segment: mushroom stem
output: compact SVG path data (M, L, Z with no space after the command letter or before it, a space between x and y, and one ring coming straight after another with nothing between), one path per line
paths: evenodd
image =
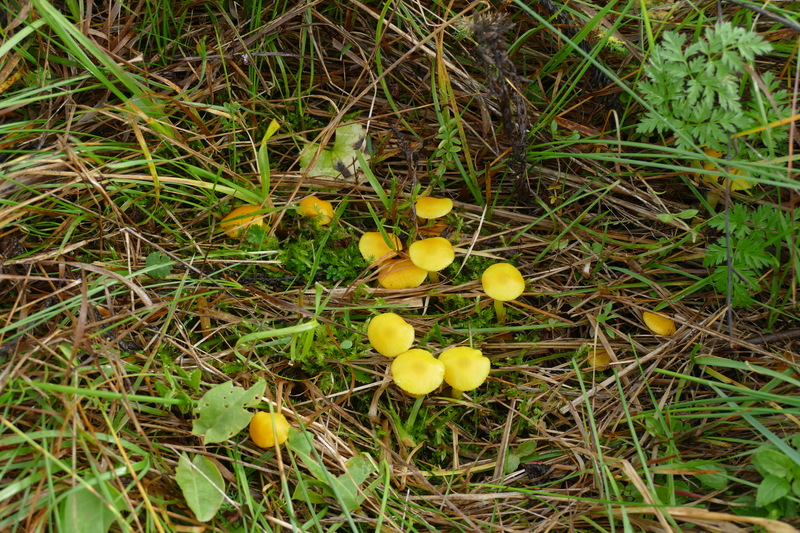
M451 387L450 397L454 399L460 399L463 397L464 391L458 389L454 387Z
M429 271L428 274L428 281L432 284L438 284L440 280L438 273L438 272L433 271Z
M496 314L497 320L499 324L505 324L506 318L506 311L503 302L499 300L494 300L494 307Z

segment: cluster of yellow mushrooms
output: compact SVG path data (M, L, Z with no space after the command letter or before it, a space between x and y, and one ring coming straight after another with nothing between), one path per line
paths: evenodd
M220 226L223 232L230 238L237 238L251 226L258 226L266 230L268 226L267 220L271 210L257 205L245 205L234 209L220 221ZM299 214L314 220L320 225L326 225L334 218L334 212L332 204L315 196L309 196L300 201L297 209Z
M391 372L394 383L410 395L420 397L436 390L446 382L452 389L452 396L457 399L465 392L476 389L487 380L491 364L480 350L465 346L447 348L436 358L427 350L414 348L415 330L404 318L394 313L384 313L371 318L367 328L368 341L379 354L392 359ZM438 273L454 262L455 251L450 241L440 236L446 224L435 222L452 211L453 203L451 199L423 196L413 206L416 216L429 222L427 226L419 228L419 237L404 250L400 236L384 231L365 232L359 240L359 251L377 272L378 284L385 289L405 289L418 287L426 281L438 283ZM526 288L523 276L516 267L508 263L494 263L482 273L481 282L484 293L493 300L498 323L505 323L506 313L503 303L518 298ZM262 411L255 414L250 425L250 435L255 444L263 448L270 448L283 443L287 439L290 425L283 414ZM239 237L251 224L267 228L266 218L270 210L262 206L248 205L232 210L221 222L221 229L231 238ZM335 215L332 204L313 195L303 199L297 207L298 213L322 225L329 224ZM669 336L675 333L675 324L671 319L645 311L643 318L648 328L658 335ZM604 350L596 350L589 356L589 367L596 368L608 365L609 358Z
M428 350L412 348L415 336L415 329L402 317L393 313L384 313L374 317L369 323L367 333L370 344L378 353L392 359L391 371L393 380L398 387L414 396L421 396L433 392L445 382L452 387L453 397L458 397L464 392L475 389L485 382L490 370L490 360L484 356L481 351L470 347L452 347L443 351L437 360Z

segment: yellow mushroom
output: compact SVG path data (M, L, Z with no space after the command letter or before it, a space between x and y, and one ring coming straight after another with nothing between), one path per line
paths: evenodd
M409 350L413 344L415 335L414 327L409 324L399 315L392 313L383 313L376 316L370 320L367 331L368 340L373 348L379 353L387 357L393 358L402 353Z
M287 440L290 427L289 423L283 414L279 413L272 413L264 411L258 411L253 417L250 423L249 430L251 438L256 445L262 448L270 448L282 444Z
M508 263L496 263L487 268L484 272L481 279L484 292L493 300L498 322L501 324L505 323L506 313L503 302L513 300L520 296L525 290L525 283L522 275L517 268Z
M663 336L672 336L676 331L676 327L675 323L672 319L647 311L643 312L643 319L648 329L655 334Z
M391 247L386 241L380 232L365 232L359 240L359 250L363 258L373 264L380 261L383 257L393 257L402 247L402 243L399 237L393 234L387 235L391 244Z
M587 362L588 368L594 370L605 370L610 363L610 357L606 350L601 348L590 347Z
M445 370L444 364L429 352L422 349L412 349L398 355L394 360L391 366L392 380L403 390L413 396L422 396L435 390L442 384Z
M247 228L254 225L262 227L266 230L268 226L265 220L266 215L265 211L262 207L254 205L245 205L234 209L220 221L220 226L227 236L233 238L239 237Z
M425 196L418 199L415 205L415 211L417 216L424 219L433 219L442 217L448 214L453 209L453 201L448 198L438 198Z
M413 264L429 273L430 280L434 283L438 283L438 275L437 273L453 263L455 256L452 244L446 239L442 237L433 237L416 241L409 246L408 255Z
M333 219L334 213L332 204L328 201L322 200L315 196L309 196L300 201L298 211L301 215L306 216L314 220L320 225L326 225Z
M381 267L378 273L378 281L381 287L388 289L399 289L419 287L426 279L428 272L416 266L408 259L394 259L384 263Z
M445 368L444 381L453 388L452 393L453 398L459 398L463 392L469 391L477 388L484 383L488 376L491 364L489 359L484 356L481 351L470 347L451 347L442 352L439 357Z

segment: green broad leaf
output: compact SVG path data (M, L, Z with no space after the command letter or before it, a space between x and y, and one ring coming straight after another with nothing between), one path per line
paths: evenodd
M305 431L290 432L287 442L288 446L300 459L305 465L311 474L320 481L327 481L327 476L331 476L322 464L316 458L312 456L313 435Z
M759 486L756 493L756 507L764 507L777 501L786 496L790 490L790 485L785 479L775 476L767 475Z
M253 414L244 408L256 405L266 389L266 384L265 380L260 380L248 390L236 386L230 381L221 384L207 391L198 403L195 412L199 415L193 424L192 432L196 435L203 436L203 444L223 442L238 433L248 425Z
M158 251L154 251L147 256L146 261L146 266L148 270L148 274L155 279L164 279L171 273L172 265L172 260L166 255Z
M107 482L102 482L94 487L94 491L84 485L78 486L67 494L66 498L62 501L59 507L60 529L61 533L106 533L118 515L118 510L122 509L122 495L114 486Z
M724 490L728 485L727 476L724 467L713 462L700 461L688 463L692 466L691 467L699 470L716 471L712 473L700 473L694 475L701 482L703 486L715 490Z
M537 445L536 441L525 441L516 448L513 453L518 456L521 460L526 461L532 460L535 454L537 449Z
M366 135L366 130L363 125L356 123L341 126L336 129L335 135L334 152L343 154L350 153L363 148Z
M323 494L327 485L309 476L300 474L304 482L298 483L292 494L292 500L308 503L317 504L324 504L326 500Z
M287 441L289 449L297 455L308 470L317 480L324 496L335 498L346 511L352 511L358 508L364 499L358 488L375 469L367 456L357 456L347 460L345 473L335 478L312 453L313 445L313 436L305 430L301 432L291 432Z
M521 462L520 458L517 454L513 453L508 453L505 459L504 473L509 474L514 472L518 469Z
M340 476L335 478L331 482L332 494L344 508L350 511L356 510L364 500L364 495L359 492L360 485L364 483L369 475L375 471L371 462L367 457L361 455L349 459L346 463L346 472Z
M771 448L762 448L754 454L752 461L754 467L764 476L770 475L782 478L786 478L789 474L795 465L791 459L779 451Z
M311 144L305 147L304 152L300 159L301 170L306 170L308 175L312 177L337 177L344 172L352 172L360 155L368 161L369 155L363 152L366 142L366 129L360 124L350 124L336 128L335 140L331 148L322 149L312 167L313 159L319 149L318 145Z
M175 472L175 478L189 507L200 522L207 522L214 517L225 499L225 487L224 480L216 464L203 455L195 455L194 459L190 460L187 454L182 454Z

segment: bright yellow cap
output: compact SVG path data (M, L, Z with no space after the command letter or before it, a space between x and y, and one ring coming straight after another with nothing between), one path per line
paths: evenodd
M410 349L414 341L415 333L413 326L409 324L399 315L392 313L383 313L372 318L368 326L367 333L370 344L377 352L387 357L394 357Z
M298 212L302 215L317 221L319 225L326 225L331 221L334 215L333 205L329 201L322 200L315 196L309 196L300 201Z
M378 274L378 282L383 288L390 289L399 289L419 287L427 278L428 272L416 266L408 259L397 259L388 261L382 265Z
M498 301L508 301L513 300L520 296L524 291L525 285L524 279L518 269L509 263L496 263L487 268L484 272L481 279L484 292L491 298Z
M672 336L676 331L676 326L674 321L669 318L661 316L651 312L645 311L643 314L643 319L648 329L655 334L665 336Z
M437 272L442 270L454 262L454 250L452 244L446 239L442 237L434 237L416 241L409 246L408 253L410 260L418 267L429 272Z
M262 448L273 448L276 444L281 445L287 440L289 431L290 425L284 415L280 413L272 413L264 411L258 411L253 417L250 423L249 430L251 438L256 445Z
M454 389L460 391L469 391L475 389L485 382L490 370L490 360L484 356L480 350L467 347L451 347L440 354L439 359L445 366L444 380Z
M247 205L236 208L223 218L220 224L221 229L231 238L236 238L250 226L255 224L267 230L268 226L265 221L266 214L261 206L251 205Z
M428 219L433 219L442 217L449 213L453 207L453 201L448 198L437 198L425 196L418 199L415 208L416 215L421 218Z
M412 349L398 355L394 360L391 366L393 380L401 389L414 396L419 396L427 394L435 390L442 384L445 370L444 363L433 357L430 352L420 349Z
M392 254L403 247L399 237L393 234L388 234L389 239L392 244L391 248L385 241L383 235L379 232L365 232L359 240L359 251L364 259L371 262L375 262L388 254Z

